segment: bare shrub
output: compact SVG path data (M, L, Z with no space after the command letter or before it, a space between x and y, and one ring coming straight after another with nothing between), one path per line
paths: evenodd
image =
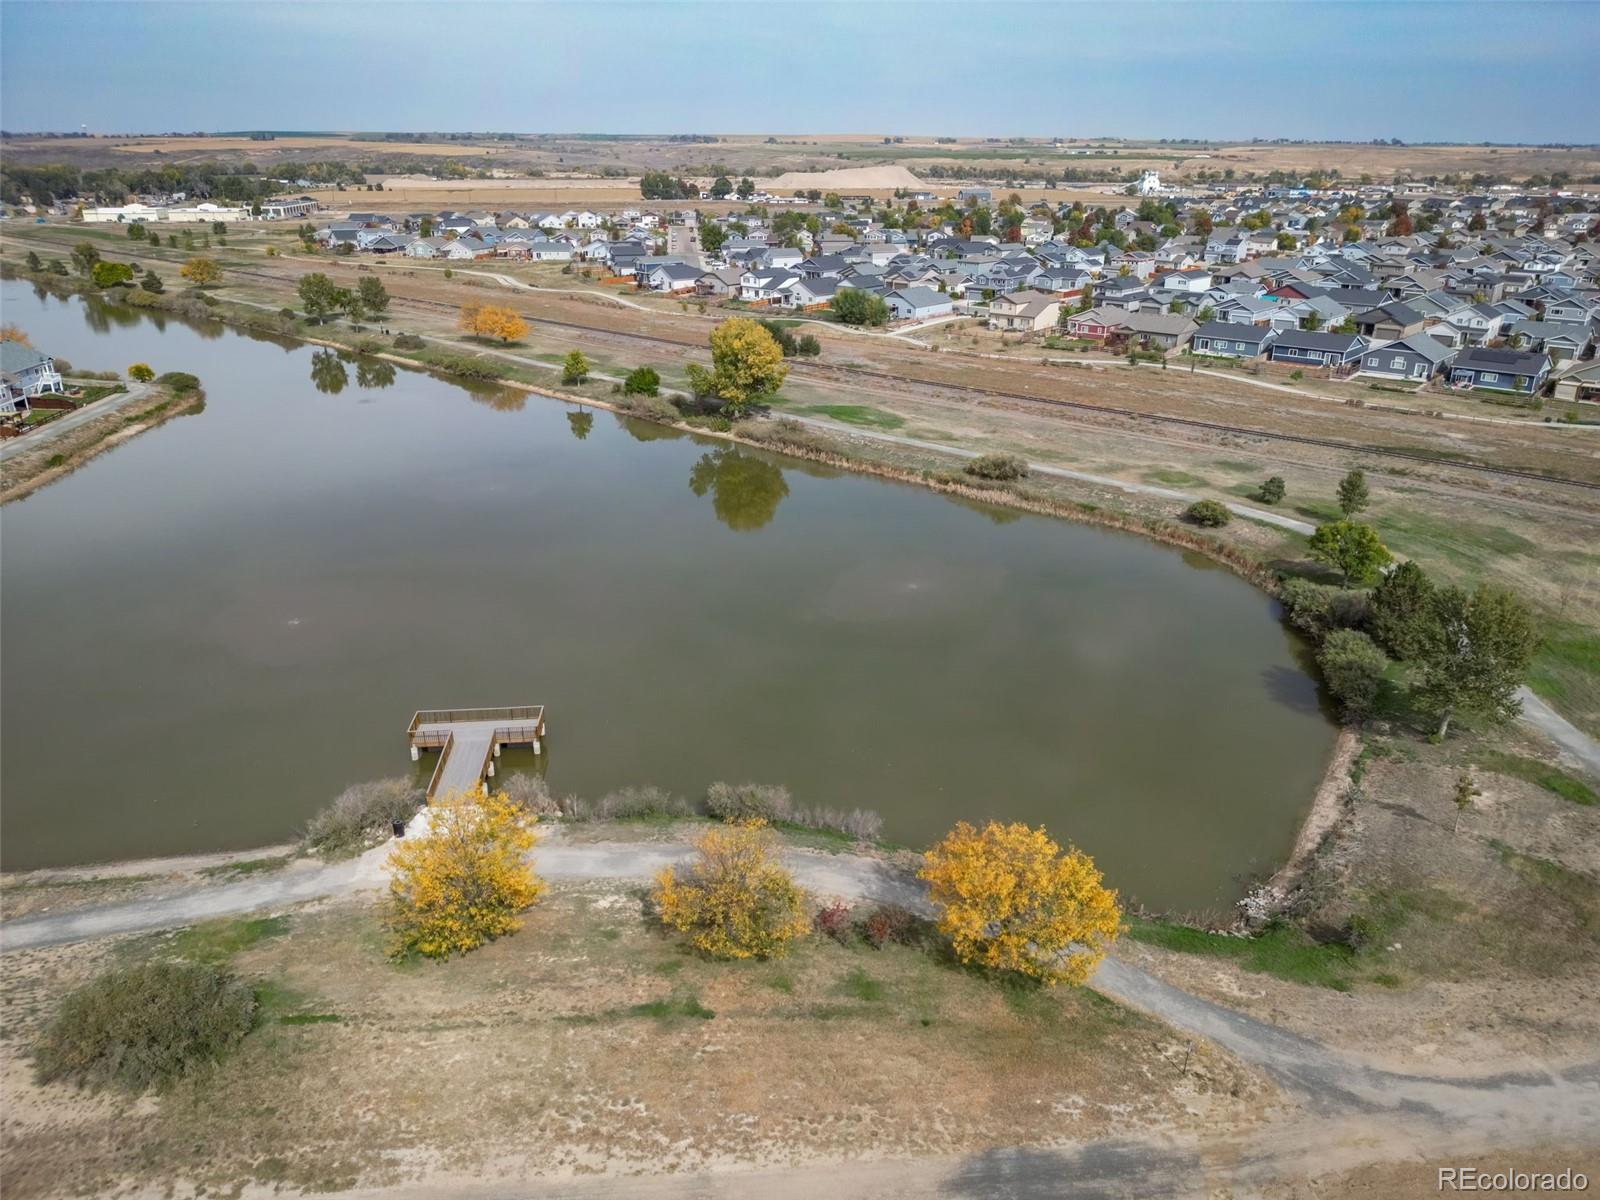
M559 804L562 814L576 821L690 817L694 815L694 808L688 801L662 788L651 786L630 786L612 792L597 800L589 800L574 796L562 798Z
M558 801L551 795L547 783L542 777L523 773L513 773L501 780L496 790L503 792L517 809L538 816L553 816L560 812Z
M797 806L792 807L790 814L784 819L787 823L811 829L835 832L861 840L876 840L882 831L882 817L872 810L858 808L846 810L823 806Z
M727 821L741 821L759 819L772 823L791 820L792 805L790 794L783 786L752 783L732 784L718 782L712 784L707 790L706 806L710 815Z
M306 826L304 841L307 847L320 853L333 855L355 853L389 836L394 821L409 821L424 800L424 791L409 779L394 778L351 785L331 803L312 817Z

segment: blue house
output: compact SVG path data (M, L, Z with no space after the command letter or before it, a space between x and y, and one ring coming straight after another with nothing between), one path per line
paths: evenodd
M1366 345L1365 339L1359 335L1294 330L1281 333L1268 350L1269 361L1286 362L1304 366L1339 368L1359 359Z
M1204 324L1193 335L1192 346L1195 353L1255 360L1278 338L1278 332L1268 327L1221 321L1212 321Z
M1549 359L1544 354L1500 349L1473 347L1462 352L1451 366L1449 378L1452 384L1494 390L1534 394L1542 388L1551 370Z

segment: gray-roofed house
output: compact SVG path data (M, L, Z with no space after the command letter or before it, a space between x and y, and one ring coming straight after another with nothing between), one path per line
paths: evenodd
M20 342L8 340L0 342L0 371L13 378L24 396L31 397L48 393L64 393L66 389L52 357Z
M1456 355L1456 350L1425 334L1419 333L1407 337L1369 346L1362 355L1358 374L1401 380L1429 380L1446 368Z
M1534 394L1542 387L1550 371L1550 363L1544 354L1509 350L1474 347L1462 351L1450 367L1449 378L1453 385Z
M948 295L925 287L913 287L888 291L884 297L894 320L922 320L951 314L954 310L953 302Z
M1193 335L1192 346L1195 353L1250 360L1260 357L1277 337L1277 330L1249 323L1212 321L1200 326Z
M1269 361L1324 367L1341 368L1359 359L1366 345L1365 339L1356 334L1347 334L1293 330L1282 332L1268 350Z

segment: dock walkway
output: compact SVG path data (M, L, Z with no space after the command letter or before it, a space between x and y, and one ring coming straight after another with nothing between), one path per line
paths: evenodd
M503 745L530 745L536 754L541 753L546 729L543 705L451 710L419 710L414 716L407 730L413 762L419 760L421 750L438 750L441 754L426 792L430 803L438 796L470 792L495 772L494 761Z

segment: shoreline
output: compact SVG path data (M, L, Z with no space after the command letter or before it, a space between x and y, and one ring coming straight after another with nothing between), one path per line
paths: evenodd
M916 485L938 493L1023 512L1131 534L1172 549L1198 553L1256 587L1275 602L1280 592L1278 575L1245 551L1171 521L1154 520L1132 513L1023 492L1010 485L984 486L957 478L936 476L871 460L849 453L850 433L828 434L831 444L816 445L809 427L793 422L794 434L788 433L782 413L760 418L761 428L776 435L769 439L740 432L739 425L727 430L709 428L605 399L584 396L514 379L496 379L497 384L566 404L600 409L681 432L900 483ZM1335 823L1344 788L1334 788L1335 777L1344 782L1354 751L1343 754L1347 737L1358 746L1360 738L1341 728L1287 860L1271 877L1273 885L1296 874ZM52 276L40 278L7 262L6 276L41 283L79 296L102 295L79 281ZM365 356L454 381L468 377L383 349ZM346 344L297 332L271 334L306 345L356 354L363 353ZM92 863L80 866L0 873L0 883L44 871L96 872ZM245 332L262 332L234 313L212 311L210 318ZM202 854L133 861L159 864L209 856ZM275 852L271 849L237 852L235 857L258 858Z

